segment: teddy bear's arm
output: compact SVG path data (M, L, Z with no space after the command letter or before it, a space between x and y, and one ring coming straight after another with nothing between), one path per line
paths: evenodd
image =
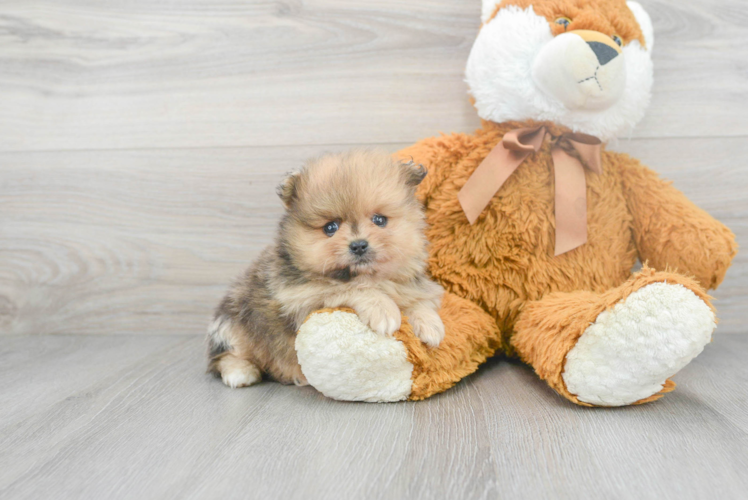
M721 283L730 264L737 251L734 233L692 202L669 182L662 180L657 174L626 155L616 155L612 158L622 173L623 187L629 210L633 217L633 231L640 259L659 271L667 269L693 275L706 289L714 289Z
M450 175L454 166L458 163L474 148L471 137L465 134L452 134L424 139L396 153L396 158L407 161L412 159L415 163L422 164L427 170L427 175L418 187L416 195L428 208L428 202L431 196Z

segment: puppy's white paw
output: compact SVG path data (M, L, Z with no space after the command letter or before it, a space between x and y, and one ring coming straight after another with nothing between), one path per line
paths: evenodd
M235 358L231 359L224 358L221 363L220 370L222 380L225 385L232 388L238 388L252 385L260 381L262 377L260 370L256 366L245 360Z
M363 322L367 324L372 330L381 335L390 336L401 327L401 312L393 300L384 300L356 308L357 313Z
M423 342L430 347L438 347L444 338L445 334L445 329L442 321L437 312L430 308L424 307L419 307L407 312L406 316L413 329L415 335Z

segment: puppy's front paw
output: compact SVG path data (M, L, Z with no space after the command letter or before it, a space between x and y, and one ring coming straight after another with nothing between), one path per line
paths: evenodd
M401 327L401 312L393 300L380 301L360 307L356 308L357 313L363 322L367 324L372 330L381 335L390 336Z
M444 338L445 334L445 329L442 321L437 312L432 309L424 307L420 307L407 312L408 320L412 327L415 335L423 342L430 347L438 347Z

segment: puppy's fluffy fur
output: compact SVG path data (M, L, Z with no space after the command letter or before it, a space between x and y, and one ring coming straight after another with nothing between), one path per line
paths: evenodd
M286 208L275 243L266 249L240 280L234 284L219 306L209 332L210 370L221 376L226 386L241 387L259 381L264 373L283 383L306 384L297 360L294 344L297 330L308 314L319 308L345 306L353 308L362 320L380 335L392 335L400 326L402 310L420 339L430 346L437 346L444 337L444 328L438 313L443 289L427 277L426 270L427 244L424 234L425 221L422 207L415 197L415 188L427 174L421 165L395 162L387 153L372 151L354 151L345 154L327 155L306 164L302 170L289 176L279 187L278 192Z

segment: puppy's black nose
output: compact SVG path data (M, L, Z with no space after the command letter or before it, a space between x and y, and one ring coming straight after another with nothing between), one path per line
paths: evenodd
M368 246L368 242L365 240L357 240L350 243L349 248L352 253L358 256L362 255L367 252Z

